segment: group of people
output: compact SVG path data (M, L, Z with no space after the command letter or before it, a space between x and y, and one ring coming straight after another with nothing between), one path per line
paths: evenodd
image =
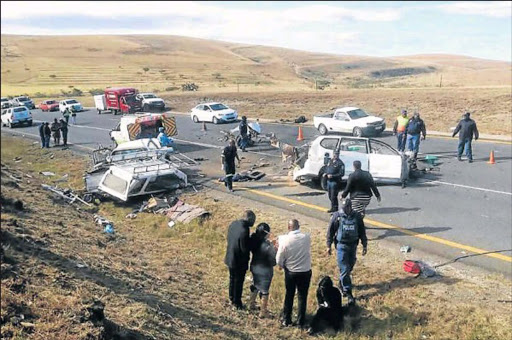
M62 146L67 146L68 132L68 124L65 118L61 118L60 121L56 118L54 118L54 122L51 123L47 122L43 122L39 127L39 132L41 140L41 148L50 148L50 140L53 136L54 146L59 146L61 137L62 135L63 142Z
M292 311L296 292L298 297L298 311L296 325L303 329L306 329L306 317L307 299L312 275L311 252L311 234L301 232L299 220L291 219L288 223L288 233L280 236L277 240L272 239L269 224L259 223L255 232L250 235L250 228L255 224L256 216L252 210L246 210L242 219L232 222L228 230L225 263L229 270L229 300L233 307L240 310L246 309L242 302L243 286L247 270L250 269L253 279L250 289L249 310L256 310L256 300L259 295L261 302L259 317L268 317L268 298L273 276L273 267L277 266L284 271L285 295L283 304L281 325L285 327L292 325ZM351 199L347 198L342 202L341 209L333 214L327 229L327 254L330 255L332 243L336 246L340 275L339 284L341 292L333 284L329 276L322 277L317 290L318 309L310 322L309 332L314 333L326 328L340 330L342 323L342 295L348 298L348 305L356 304L352 292L351 273L356 261L357 247L360 241L363 247L362 256L367 254L367 240L363 216L353 209Z
M424 122L420 117L419 113L415 112L412 118L408 117L407 110L402 110L401 115L396 118L393 129L393 135L397 135L397 148L399 152L403 153L406 147L413 155L413 161L416 161L421 139L425 141L426 135L426 127ZM469 163L473 162L472 148L471 144L474 137L476 141L479 137L479 133L475 121L470 118L470 112L465 112L452 134L452 138L459 133L459 140L457 154L457 159L461 162L464 149Z

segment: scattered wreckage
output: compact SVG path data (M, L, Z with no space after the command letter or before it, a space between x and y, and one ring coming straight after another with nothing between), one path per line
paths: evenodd
M326 136L319 136L312 142L306 158L302 158L297 162L293 172L293 180L300 182L310 180L321 182L327 164L336 149L340 151L339 157L345 163L345 176L342 178L345 182L353 171L352 163L356 160L360 161L362 165L362 169L370 172L377 183L395 184L399 183L404 186L409 176L410 164L408 155L402 155L395 149L389 145L381 141L375 139L369 138L347 137L335 135L330 135Z
M267 142L270 143L273 137L274 139L276 134L272 133L263 134L261 126L258 119L256 122L248 122L248 141L247 146L253 146L257 143ZM230 139L234 139L238 147L241 147L241 143L242 139L239 133L239 126L238 126L228 131L221 130L220 133L223 135L222 139L225 143Z
M188 176L179 169L198 165L196 161L185 155L176 152L170 147L159 147L157 139L141 139L135 141L124 143L114 149L100 147L92 153L92 169L84 176L86 191L83 199L87 202L92 202L96 198L110 197L122 201L126 201L133 197L154 194L188 186Z

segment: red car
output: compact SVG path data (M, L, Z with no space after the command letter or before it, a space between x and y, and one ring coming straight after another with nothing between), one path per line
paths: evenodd
M47 100L40 103L39 107L43 112L46 111L57 111L59 108L59 104L57 101L53 100Z

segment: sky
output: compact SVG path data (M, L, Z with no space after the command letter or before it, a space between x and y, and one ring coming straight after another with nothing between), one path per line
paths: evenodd
M456 54L512 62L512 1L474 1L394 2L390 1L374 2L334 2L262 1L154 2L131 1L111 2L64 1L60 2L42 1L1 1L1 34L43 35L148 34L177 35L241 43L283 47L315 52L339 54L376 56L380 57L425 54Z

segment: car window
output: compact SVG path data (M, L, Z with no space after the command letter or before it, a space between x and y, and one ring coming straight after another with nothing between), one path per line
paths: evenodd
M203 105L197 105L196 108L198 110L203 110Z
M27 110L25 108L21 107L20 108L16 108L15 107L14 112L24 112Z
M56 102L53 100L48 100L50 101L46 101L46 104L53 104Z
M371 153L377 154L388 155L398 155L398 152L395 150L390 146L384 143L378 141L372 140L370 140L370 145Z
M206 111L210 110L209 106L205 105L204 104L203 110Z
M228 109L229 108L222 104L214 104L210 106L213 111L216 111Z
M26 97L20 97L16 99L21 102L27 101L30 99Z
M148 184L145 190L145 192L151 192L166 189L171 189L177 187L181 182L181 181L176 175L172 174L168 174L166 175L156 177L158 178L153 178Z
M345 121L343 120L348 119L348 117L346 113L344 112L338 112L336 115L335 119Z
M65 102L68 104L74 104L79 103L77 101L73 99L74 100L69 100Z
M126 190L128 184L127 181L126 181L119 177L111 173L107 173L103 182L103 185L108 188L121 194L123 194Z
M128 195L135 195L139 193L143 187L146 181L146 179L134 179L131 184L129 190Z
M146 149L144 148L134 148L136 149L121 150L113 151L111 156L122 155L130 154L138 152L146 151Z
M334 150L336 147L338 143L339 139L337 138L324 138L320 143L321 146L326 149L330 150Z
M341 138L340 147L339 147L341 151L345 151L362 153L364 154L368 153L365 139L357 139Z
M149 99L156 98L156 96L152 94L146 94L148 95L144 95L142 96L146 99Z
M351 119L356 119L363 118L369 116L366 112L360 109L358 109L354 110L348 111L348 115L349 115Z

